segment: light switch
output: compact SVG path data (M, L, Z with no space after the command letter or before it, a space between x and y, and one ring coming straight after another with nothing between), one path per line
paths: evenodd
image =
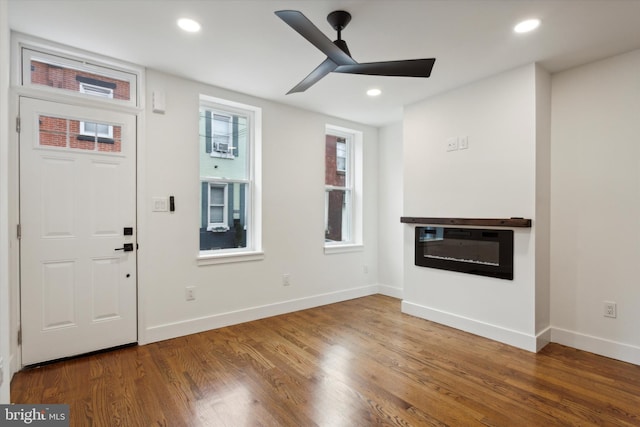
M464 150L469 148L468 141L468 136L462 136L464 137L459 137L458 143L459 147L460 150Z
M168 210L168 199L165 197L153 197L152 200L152 211L155 212L167 212Z

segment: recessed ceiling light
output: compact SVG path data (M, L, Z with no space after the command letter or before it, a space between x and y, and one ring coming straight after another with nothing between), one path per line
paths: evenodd
M517 33L526 33L532 31L537 28L538 28L541 22L539 19L529 19L519 23L514 27L514 31Z
M196 21L192 19L186 18L180 18L177 22L178 26L183 30L187 32L196 32L200 31L201 27L201 25Z
M381 94L381 90L376 88L371 88L373 89L370 89L366 92L368 96L373 97L379 96Z

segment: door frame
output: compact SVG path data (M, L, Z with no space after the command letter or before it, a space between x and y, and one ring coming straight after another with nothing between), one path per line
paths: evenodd
M28 97L40 100L115 111L134 115L136 119L135 177L136 209L135 222L137 230L137 274L136 281L137 299L136 304L138 345L147 344L144 308L145 294L142 284L139 262L144 246L146 230L141 220L146 209L145 196L145 166L140 160L146 151L146 142L144 136L146 110L145 105L145 69L140 66L104 56L83 51L67 46L34 37L12 32L11 37L11 58L10 87L8 99L9 135L7 183L8 192L8 230L9 250L8 257L9 293L9 329L10 359L4 362L5 368L9 370L9 378L23 368L19 332L21 328L20 269L20 242L17 236L20 215L19 138L16 128L19 111L20 97ZM21 51L23 47L41 50L60 56L89 61L95 64L119 68L135 74L138 80L137 89L138 106L115 105L81 97L71 93L67 94L60 91L22 86L21 81Z

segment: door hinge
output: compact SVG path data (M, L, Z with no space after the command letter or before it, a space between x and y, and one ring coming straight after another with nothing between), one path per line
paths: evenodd
M22 344L22 329L20 328L18 329L17 338L17 344L20 345Z
M17 116L16 119L16 132L19 133L20 133L21 125L21 120L19 116Z
M21 238L21 224L17 224L17 239L20 240Z

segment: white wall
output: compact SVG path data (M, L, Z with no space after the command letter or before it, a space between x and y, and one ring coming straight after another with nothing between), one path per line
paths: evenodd
M538 349L550 342L550 232L551 165L551 75L539 66L536 66L536 167L536 181L535 247L536 282L535 295L535 333L539 337Z
M0 106L0 359L2 366L2 377L0 377L0 404L10 403L10 360L11 356L9 335L10 327L9 258L8 194L9 190L8 180L9 176L8 146L9 140L9 101L9 93L10 33L8 21L8 3L0 0L0 97L1 101Z
M524 217L534 219L533 228L514 229L514 280L504 280L414 266L413 256L414 226L404 226L404 311L533 351L538 348L537 335L541 328L536 325L536 254L535 239L538 225L536 221L536 171L536 145L539 128L535 117L546 107L538 107L537 81L542 71L534 65L528 65L481 81L404 108L404 216L427 217L490 218ZM469 146L467 150L446 152L447 138L468 136Z
M165 114L154 114L147 102L144 145L141 155L141 198L143 205L140 217L139 287L142 300L142 342L148 342L229 324L377 292L377 176L378 154L377 129L336 119L212 87L154 71L147 70L147 101L154 90L165 91L167 105ZM196 261L199 234L198 111L199 93L261 107L263 122L263 243L265 255L264 260L218 265L198 266ZM326 123L364 131L364 251L324 255L324 136ZM175 195L176 213L151 213L151 197ZM196 301L185 302L185 286L196 286ZM290 273L291 287L282 286L283 273Z
M379 244L378 253L378 279L380 286L380 292L398 298L402 298L404 280L403 263L404 258L403 245L403 231L404 227L400 221L403 209L403 145L402 122L379 128L379 159L377 167L377 180L379 199L378 240Z
M552 281L551 303L552 339L564 344L635 363L640 364L640 104L640 50L553 75L552 85L551 277ZM604 300L617 302L618 317L614 319L602 317Z

